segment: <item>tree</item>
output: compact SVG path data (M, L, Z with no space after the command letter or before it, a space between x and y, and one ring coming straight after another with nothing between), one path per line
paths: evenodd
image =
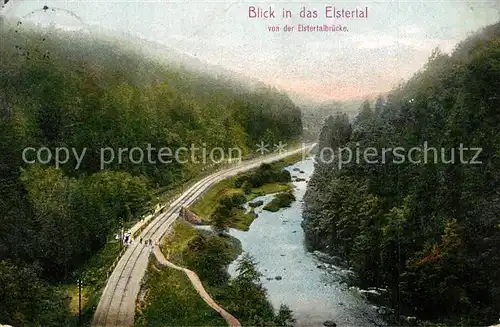
M368 100L365 100L362 105L359 112L358 116L356 118L356 124L362 124L368 122L372 119L374 114L370 107L370 104Z
M245 252L238 261L237 271L238 273L237 277L232 280L230 285L233 298L233 307L228 308L238 316L240 320L244 325L259 326L271 325L275 323L276 317L272 305L266 297L267 293L260 280L262 275L257 269L257 265L254 258Z
M56 288L104 247L109 237L115 233L121 221L131 223L154 205L151 195L173 190L201 173L203 163L208 155L199 150L195 159L182 164L164 155L159 161L160 148L169 147L173 152L189 143L204 148L237 147L245 154L263 139L295 141L301 136L302 126L300 109L283 93L268 87L249 88L231 78L218 78L165 64L145 57L119 41L103 40L68 31L38 31L1 20L0 25L0 58L11 58L3 61L0 70L0 214L0 258L9 259L9 265L21 270L35 262L39 263L38 279L48 283L47 289ZM44 166L25 163L21 154L28 147L68 148L70 154L67 162L55 167L54 155ZM53 326L67 324L46 320L18 324ZM103 164L103 149L113 150L114 156L107 152L109 163ZM9 293L1 302L8 303L18 295ZM137 147L143 150L144 157L140 158L137 150L134 157L130 151ZM222 222L218 227L227 231L227 223ZM36 157L36 152L30 152L28 160ZM71 150L75 150L80 157L76 159ZM130 149L123 153L117 149Z
M227 266L232 262L231 250L231 246L225 238L221 238L217 236L205 236L199 234L189 242L188 247L189 251L184 256L187 266L194 270L199 275L201 279L212 285L221 285L225 283L229 280L229 274L227 271Z
M242 187L243 192L247 195L251 194L252 190L252 187L248 181L245 181L242 186L241 189Z
M500 149L500 139L496 130L500 117L498 112L500 79L500 28L498 23L463 41L450 56L435 50L423 69L387 94L385 102L380 96L375 103L375 114L371 113L369 102L364 102L357 117L352 124L353 134L342 144L359 147L360 153L369 146L375 148L379 155L388 150L385 162L369 163L349 163L340 171L333 170L331 166L317 165L304 198L304 227L309 247L342 256L348 265L356 271L361 287L383 287L388 289L388 296L398 321L400 315L416 316L421 320L452 325L490 325L499 318L492 312L500 310L500 291L495 273L500 267L499 245L500 235L500 199L498 192L500 166L496 159ZM443 161L441 151L451 152L460 148L464 143L481 147L480 163L473 165L461 162L457 157L450 162ZM433 149L437 155L428 161L417 164L406 161L396 163L393 150L398 147L408 150L426 145L432 157ZM320 148L339 144L340 138L335 138L335 119L329 118L323 127L320 139Z
M288 306L281 304L276 319L276 326L287 327L293 327L296 320L296 319L293 318L293 313Z
M260 284L260 278L262 275L256 268L257 263L253 257L248 253L244 253L238 261L237 271L238 275L236 279L239 282Z
M213 230L218 234L222 236L222 235L226 235L229 230L229 226L228 226L231 221L231 211L225 206L219 205L211 216L212 226Z
M2 318L2 323L16 325L65 325L67 312L63 310L68 304L61 294L49 288L47 284L36 275L39 270L36 266L17 266L9 261L2 260L0 263L0 296L2 300L0 303L0 315Z
M374 109L374 113L375 117L380 117L380 116L382 112L384 103L384 99L382 95L379 95L377 98Z

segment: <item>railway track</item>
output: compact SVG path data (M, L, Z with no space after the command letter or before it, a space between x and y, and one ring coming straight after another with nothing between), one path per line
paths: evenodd
M147 269L150 252L155 248L135 242L126 250L110 276L102 294L100 301L94 315L92 326L101 327L124 327L133 326L137 296L140 290L141 281ZM240 173L257 167L262 163L275 161L313 147L315 145L308 145L293 151L289 151L284 154L255 159L240 163L239 165L213 174L204 178L195 184L173 201L165 212L149 223L137 237L146 240L152 240L153 244L157 244L172 224L178 218L181 207L192 205L199 196L203 194L209 187L222 180Z

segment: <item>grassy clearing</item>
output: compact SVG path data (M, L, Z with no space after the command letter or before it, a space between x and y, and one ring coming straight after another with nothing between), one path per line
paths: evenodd
M232 186L236 177L233 177L228 179L221 181L212 186L206 193L191 206L189 209L202 219L207 220L215 210L217 205L223 198L227 196L235 193L239 191L243 193L240 189L234 189Z
M182 263L182 254L187 248L190 241L198 234L197 230L188 223L184 221L177 221L173 226L170 233L165 236L164 240L160 246L160 248L166 259L176 263Z
M229 225L229 227L244 231L247 231L253 221L257 216L255 212L253 210L247 213L240 209L238 209L233 211L233 214L231 218L231 222Z
M280 169L294 164L304 159L306 159L305 158L307 154L302 154L304 153L300 152L293 155L284 158L280 160L273 163L271 164L275 167Z
M258 188L253 188L250 194L245 195L242 189L233 187L235 177L216 183L210 190L190 208L195 214L208 224L212 224L210 218L216 209L222 199L235 194L244 194L248 201L249 201L257 197L267 194L275 193L290 190L291 186L285 183L276 183L266 184ZM256 215L253 211L245 212L244 210L235 208L232 212L231 223L230 221L229 227L244 231L248 230Z
M160 248L166 259L174 263L182 266L186 263L186 259L190 257L192 251L190 251L189 246L190 242L198 236L200 235L208 238L216 236L212 231L204 230L198 230L189 223L181 220L175 222L169 234L165 236L165 237L160 245ZM241 244L238 239L230 236L224 236L224 241L228 243L228 247L230 254L232 260L236 259L241 253Z
M69 304L68 311L71 315L68 320L68 326L78 326L78 313L79 295L77 281L79 277L82 281L82 325L86 326L90 325L94 312L99 300L108 277L108 272L121 251L119 242L109 243L79 269L75 273L75 283L63 285L59 287L69 299Z
M69 313L73 316L77 317L78 316L79 304L79 294L77 285L69 285L67 286L62 286L65 288L66 294L70 297L69 308ZM90 292L91 289L88 287L82 287L82 307L85 307L89 300Z
M290 184L286 183L268 183L270 184L265 184L258 188L256 188L252 189L252 193L250 197L247 196L249 201L259 196L275 193L288 191L292 189Z
M190 210L204 221L211 225L211 217L222 200L227 197L236 194L244 194L248 202L257 197L269 194L287 192L292 190L290 183L276 182L266 183L258 187L251 188L250 191L245 194L243 187L235 187L235 181L240 177L246 174L253 174L256 170L243 173L220 182L211 187L203 196L190 207ZM246 231L257 216L253 211L247 212L240 208L236 208L232 213L229 226L240 230ZM298 153L280 160L271 164L273 171L278 171L285 167L300 161L303 157L303 153Z
M171 269L164 269L159 271L150 264L146 278L146 281L149 286L145 299L145 304L136 315L135 326L149 326L153 327L162 326L225 326L226 324L223 318L215 311L206 304L198 294L187 277L184 272Z
M193 212L204 221L210 224L210 217L214 212L217 206L223 198L235 194L244 194L243 189L232 187L235 179L234 177L229 179L221 181L210 188L190 209ZM290 184L284 183L272 183L268 184L265 184L258 188L252 188L251 193L246 195L247 200L250 201L257 197L269 194L282 192L291 190ZM234 224L230 226L241 230L246 230L255 217L254 213L248 213L248 214L241 210L241 212L234 216Z

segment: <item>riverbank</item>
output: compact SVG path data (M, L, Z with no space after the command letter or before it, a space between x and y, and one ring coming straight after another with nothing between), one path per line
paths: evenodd
M222 215L226 216L222 225L241 230L247 230L253 221L257 216L252 208L246 210L240 206L242 203L250 201L256 198L267 194L288 192L292 191L291 185L292 177L288 171L283 171L283 168L303 159L303 153L296 154L270 164L265 164L256 169L238 175L220 182L211 187L208 191L189 208L194 213L201 219L203 223L208 225L216 223L212 217L221 215L214 215L219 207L225 202L231 202ZM283 204L277 203L277 207Z
M253 325L265 322L271 326L290 326L292 321L291 312L285 307L280 306L276 311L266 297L266 291L260 281L260 276L251 257L242 256L241 244L237 239L223 233L218 234L206 229L196 229L187 222L177 221L159 247L166 259L177 265L191 269L198 274L207 291L214 300L243 323ZM174 321L176 325L221 325L219 317L214 317L212 312L208 313L205 306L201 311L198 296L194 289L189 288L185 276L171 271L159 271L150 264L136 315L136 326L150 326L151 322ZM231 207L239 195L245 203L265 194L286 191L291 191L291 175L286 171L282 173L282 168L303 159L300 153L274 163L262 166L254 170L220 182L209 189L190 209L207 223L213 223L209 219L221 204L227 202ZM252 212L247 212L237 204L229 216L228 225L246 231L257 215ZM228 266L240 255L237 264L242 269L231 278L228 272ZM189 314L183 314L183 308L178 304L194 301L194 309L189 309Z
M177 265L191 269L198 274L207 291L214 300L243 323L250 325L265 323L271 326L290 326L292 322L291 312L285 307L279 306L276 311L266 297L266 291L260 281L260 276L251 257L242 256L241 244L237 239L225 234L220 235L205 229L196 229L187 222L178 221L160 245L160 249L167 260ZM159 324L175 321L175 325L220 326L222 318L213 316L214 312L208 312L206 307L201 306L199 296L187 282L186 277L169 269L160 271L151 264L148 269L142 294L136 313L136 326L151 325L151 320ZM209 223L212 222L205 217L210 217L225 199L230 199L238 195L242 196L245 202L265 194L291 190L291 175L281 172L283 168L302 159L302 154L300 153L268 165L264 165L254 170L217 183L189 209ZM246 230L256 216L239 208L230 217L227 225L238 227L242 230ZM228 266L240 255L236 265L242 268L232 279L228 272ZM254 177L266 176L262 181L269 182L252 186L249 191L247 187ZM194 308L186 309L190 313L184 313L184 306L193 300ZM241 219L242 215L251 219Z
M78 325L78 315L79 301L77 279L82 279L82 297L81 308L82 315L81 320L83 325L89 325L107 280L110 272L118 261L122 252L120 248L120 243L115 240L111 240L103 249L75 272L75 278L68 283L59 287L60 291L69 301L68 308L71 315L67 320L67 324ZM164 189L158 189L155 195L157 206L155 209L155 213L134 219L128 222L124 226L125 229L131 227L130 231L132 235L137 234L152 221L154 217L162 212L161 208L166 208L173 199L187 188L193 185L203 177L208 175L221 168L229 166L226 164L222 164L209 167L201 171L192 179L183 182L168 190ZM255 190L256 193L282 189L274 185L264 185L261 190ZM300 158L301 154L299 153L279 162L287 162L293 158Z
M206 291L202 283L197 274L193 271L183 267L178 266L169 261L165 259L164 255L158 247L156 247L152 254L154 261L155 266L159 269L173 269L179 271L184 272L189 279L193 287L206 304L219 314L226 322L229 327L241 327L240 323L234 316L229 313L216 303Z
M371 304L367 302L363 295L355 289L350 288L346 280L352 277L353 271L325 262L329 259L320 253L309 252L306 248L304 240L304 233L301 227L302 217L302 204L308 181L314 170L314 161L309 158L286 168L291 174L297 176L292 184L296 201L292 202L289 208L284 208L275 213L262 210L262 207L272 201L275 195L267 195L256 198L252 201L262 201L262 205L256 209L258 216L251 225L248 231L232 229L228 233L240 241L243 250L253 256L258 263L257 268L264 273L260 281L267 290L268 297L275 309L283 303L289 306L297 320L295 327L308 326L321 326L328 321L334 322L339 326L384 326L385 323ZM233 277L237 274L237 267L234 263L229 266L229 272Z
M241 247L236 239L229 236L220 236L210 231L197 229L185 222L179 221L174 226L171 231L164 239L160 248L165 258L176 265L188 268L197 274L211 298L229 313L233 315L244 325L253 325L265 323L270 326L289 326L290 314L284 307L276 314L266 297L265 291L258 279L259 274L251 257L244 256L239 259L240 272L231 279L226 267L241 253ZM159 271L154 264L150 264L138 305L136 315L136 326L164 325L164 324L184 326L222 326L226 324L219 314L208 306L196 292L183 272L172 269L166 269Z

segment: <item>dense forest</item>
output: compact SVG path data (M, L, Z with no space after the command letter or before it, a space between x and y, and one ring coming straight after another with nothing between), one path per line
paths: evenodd
M353 121L343 114L328 118L321 132L315 172L305 198L304 228L310 246L344 258L357 274L359 286L386 288L397 325L403 323L400 316L416 316L420 321L430 324L473 326L495 323L500 317L500 286L498 274L500 267L500 136L497 129L500 123L500 23L488 27L460 43L450 56L435 49L426 65L410 79L374 103L365 102ZM428 151L413 152L413 162L401 159L400 152L388 151L384 164L381 150L400 148L408 151L415 146L425 150L425 143ZM354 159L339 168L339 160L348 161L348 153L335 150L343 147L352 149ZM465 151L462 161L459 150L463 148L482 148L480 155L472 162L477 151ZM363 159L363 153L378 153L378 157L369 156L369 162ZM361 154L361 161L355 162L356 148ZM455 149L454 161L451 153Z
M312 103L303 101L299 104L302 110L302 120L304 127L304 139L316 141L318 139L324 120L331 115L346 113L351 119L356 116L360 105L363 101L363 99L354 99L347 101L330 101L317 104L312 104Z
M286 95L268 87L249 89L222 77L206 76L183 67L153 60L121 40L105 41L92 34L31 28L20 22L13 25L4 20L0 25L0 259L0 324L53 326L65 325L66 298L53 286L68 282L74 283L74 272L106 245L120 226L138 218L155 204L155 191L172 189L199 175L202 164L193 162L164 164L136 163L126 159L121 162L114 161L101 170L100 162L100 148L169 148L173 151L182 146L240 148L244 154L251 152L257 142L297 141L302 131L301 112ZM46 151L42 158L47 164L25 164L22 151L28 147L56 149L65 147L80 154L87 149L80 166L72 154L66 164L56 168L54 158L48 159Z

